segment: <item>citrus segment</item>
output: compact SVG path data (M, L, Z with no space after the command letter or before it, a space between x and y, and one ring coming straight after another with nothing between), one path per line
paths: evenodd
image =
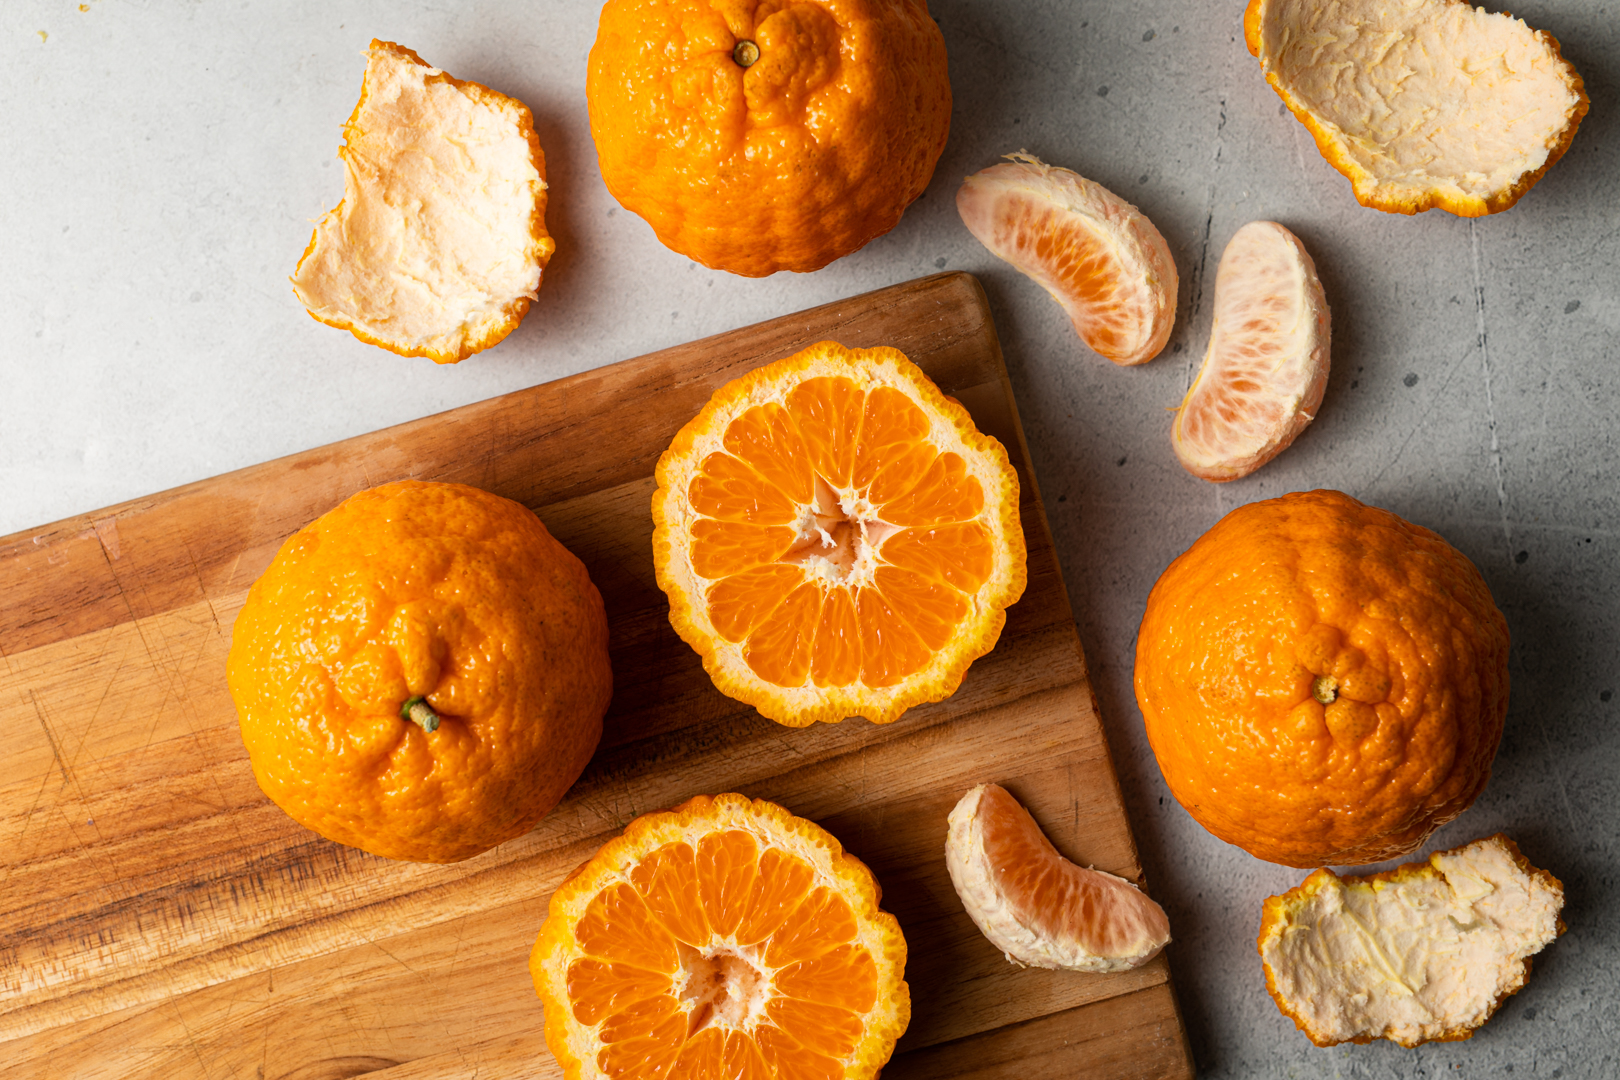
M1202 478L1220 483L1249 475L1289 446L1314 417L1326 387L1330 363L1330 314L1312 259L1294 234L1275 222L1256 221L1239 228L1224 250L1215 281L1214 318L1205 361L1177 412L1172 428L1172 445L1184 468Z
M671 623L700 654L718 687L775 720L796 726L858 714L885 723L913 704L940 699L954 690L970 662L991 648L1025 581L1023 538L1017 515L1018 481L1000 444L976 431L968 414L893 349L849 350L824 342L726 385L678 436L658 465L654 549L659 584L671 598Z
M1145 964L1169 942L1168 920L1162 908L1128 881L1104 872L1077 866L1060 855L1022 805L997 784L975 786L960 800L950 815L946 853L947 867L956 890L971 918L984 934L1014 964L1046 968L1098 972L1124 971Z
M1365 864L1405 855L1468 807L1484 788L1503 729L1508 700L1508 627L1477 567L1436 534L1336 491L1314 491L1253 503L1228 513L1169 566L1151 591L1138 635L1134 680L1147 734L1170 791L1205 829L1265 860L1301 867Z
M1118 365L1135 365L1151 360L1165 345L1173 325L1178 287L1177 270L1164 238L1143 214L1107 189L1066 169L1050 166L1024 153L1007 155L1010 163L994 165L967 178L957 194L957 208L966 227L987 249L1041 285L1062 307L1084 344Z
M1557 40L1506 14L1489 13L1462 0L1342 0L1328 5L1309 0L1251 0L1245 15L1245 38L1265 77L1292 113L1310 130L1323 157L1350 180L1360 204L1393 213L1413 214L1437 207L1462 216L1479 216L1511 208L1567 150L1589 105L1581 78L1563 58Z
M546 1010L547 1041L568 1077L668 1078L866 1080L877 1075L909 1019L909 994L903 979L905 944L895 920L878 908L879 890L869 871L824 831L770 803L725 795L695 798L673 811L641 816L558 888L531 958L531 973Z

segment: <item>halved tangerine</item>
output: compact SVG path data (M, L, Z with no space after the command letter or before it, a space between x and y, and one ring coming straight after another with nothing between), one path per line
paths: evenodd
M1047 165L1028 154L1007 155L1010 163L994 165L967 178L957 194L957 208L968 230L993 253L1044 287L1070 318L1074 329L1089 348L1119 365L1136 365L1152 359L1166 345L1174 320L1179 278L1167 244L1152 222L1136 208L1107 189L1067 169Z
M653 506L655 570L671 605L670 622L700 656L719 690L795 727L857 715L887 723L915 704L943 699L955 690L971 662L991 649L1025 584L1025 546L1018 513L1019 481L1000 442L977 431L970 415L893 348L853 349L823 342L725 385L679 434L659 461Z
M946 855L948 872L967 912L986 937L1016 965L1095 972L1117 972L1141 966L1154 957L1170 940L1168 920L1162 908L1133 884L1114 875L1076 865L1059 854L1025 808L998 784L982 784L970 790L950 813Z
M1213 326L1205 361L1176 414L1172 429L1172 445L1183 466L1194 475L1216 483L1248 476L1289 446L1313 419L1324 395L1330 365L1330 314L1314 263L1295 235L1275 222L1255 221L1239 229L1223 252L1215 282Z
M910 1017L909 989L903 980L907 946L895 918L879 909L880 888L869 870L824 829L769 802L725 794L696 797L674 810L640 816L558 888L530 959L531 976L545 1007L547 1043L569 1079L610 1077L625 1080L869 1080L886 1064Z

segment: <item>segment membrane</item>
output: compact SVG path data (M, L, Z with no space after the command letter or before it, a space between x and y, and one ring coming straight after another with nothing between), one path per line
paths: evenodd
M745 639L804 581L804 573L798 566L786 564L773 564L722 579L710 587L706 594L706 605L710 619L716 630L725 640L736 643Z
M965 521L978 517L984 506L983 490L977 478L968 474L965 460L953 451L938 456L915 486L906 494L881 506L881 517L886 521L903 526L928 526Z
M764 620L759 629L748 639L744 654L745 661L759 677L780 686L801 686L810 672L814 634L822 605L822 589L813 583L806 583L796 590Z
M723 442L727 450L752 468L766 481L796 503L808 503L813 495L813 476L809 456L802 438L788 411L778 404L768 403L748 410L731 422L726 431Z
M688 487L688 498L695 513L718 520L759 524L790 524L796 516L796 505L783 489L771 483L743 461L726 453L715 452L706 457Z
M861 1018L851 1011L837 1006L776 996L767 1004L767 1015L774 1024L802 1045L815 1047L841 1059L847 1056L859 1042L863 1029Z
M765 526L700 519L692 524L691 557L694 571L700 576L709 579L729 577L755 567L773 563L792 547L795 537L793 529L786 526Z
M877 972L875 963L867 949L857 943L851 942L840 946L819 957L798 962L776 972L772 981L779 992L787 997L836 1005L862 1013L869 1011L877 1001Z
M582 951L588 955L653 971L672 973L679 967L674 939L655 918L638 891L629 884L621 882L608 887L591 900L575 928L575 937Z
M786 408L799 429L813 470L835 487L846 487L850 481L856 445L860 438L861 420L865 396L850 379L823 377L804 381L794 388L786 397Z
M668 994L662 994L632 1004L610 1016L602 1025L598 1032L598 1038L606 1044L630 1039L654 1037L669 1024L671 1017L680 1018L680 1007L676 998Z
M975 593L990 576L994 567L994 546L988 530L978 520L963 523L906 529L886 538L881 549L881 557L890 564L945 582L967 593Z
M845 1071L839 1062L807 1049L779 1028L769 1023L763 1023L754 1031L754 1037L764 1059L772 1070L775 1080L844 1080Z
M828 590L823 603L815 639L815 652L812 663L811 678L817 687L850 685L859 677L861 660L859 623L851 590L843 587L835 587Z
M797 910L795 919L771 938L765 952L766 966L779 968L795 962L820 956L836 946L854 939L858 929L855 917L847 902L836 892L826 887L819 887L811 893Z
M929 650L938 652L949 643L958 625L968 614L968 604L963 594L951 586L932 581L908 570L887 566L877 568L874 577L874 586L882 592L892 609L901 613Z
M857 603L862 645L862 681L869 687L892 686L924 667L933 655L918 633L905 622L877 589L860 589Z
M814 871L810 865L778 848L768 847L759 857L757 882L751 904L737 928L734 940L738 945L758 943L771 936L803 901L814 883Z
M879 387L869 394L866 401L859 445L856 450L854 472L851 480L856 488L866 488L882 472L926 441L931 426L925 413L904 393L891 387Z
M631 870L629 880L642 895L651 913L679 940L694 946L707 945L711 935L699 899L698 879L693 850L687 843L679 842L666 845L652 852Z
M738 830L707 834L700 843L697 854L700 895L709 926L723 938L732 938L748 909L753 898L758 870L758 844L750 833Z
M648 999L668 991L672 984L669 976L621 964L612 964L592 958L580 958L571 963L567 972L567 992L575 1019L588 1026L595 1025L605 1017L639 1001Z
M597 1064L602 1073L616 1080L621 1077L631 1080L664 1080L669 1076L679 1054L685 1034L686 1018L678 1011L665 1020L649 1035L609 1043L597 1056Z

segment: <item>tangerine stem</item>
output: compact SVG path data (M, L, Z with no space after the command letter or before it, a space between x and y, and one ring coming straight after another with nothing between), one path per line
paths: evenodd
M406 700L401 707L400 713L401 717L417 724L426 732L430 733L436 730L440 723L439 718L422 696L415 696Z
M1312 696L1320 703L1324 705L1331 704L1338 698L1338 681L1330 676L1318 676L1313 681L1311 689Z
M760 56L760 50L755 42L748 40L742 40L737 42L732 54L735 62L745 69L756 63Z

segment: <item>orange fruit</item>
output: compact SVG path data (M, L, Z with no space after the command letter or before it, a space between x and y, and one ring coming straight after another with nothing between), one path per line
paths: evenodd
M528 832L579 776L597 743L611 691L606 619L600 597L581 563L551 536L533 512L517 503L465 485L401 481L360 492L291 536L250 591L232 630L227 677L255 778L267 796L297 821L329 839L391 858L443 863L464 859Z
M957 208L966 227L986 248L1044 287L1068 315L1077 334L1089 348L1119 365L1135 365L1153 359L1163 348L1173 327L1178 287L1177 270L1163 236L1141 212L1105 188L1069 170L1047 165L1026 153L1007 155L1011 163L994 165L967 178L957 194Z
M887 723L915 704L943 699L955 690L971 662L991 649L1025 583L1025 549L1018 513L1018 479L1001 444L977 431L969 414L894 348L850 349L824 341L730 382L681 430L656 467L654 559L658 583L670 597L672 625L701 656L718 689L779 722L796 727L856 715Z
M1315 416L1327 384L1330 361L1330 314L1312 259L1292 232L1273 222L1257 221L1240 228L1224 250L1215 281L1214 316L1207 358L1177 412L1172 428L1172 446L1185 469L1206 480L1222 482L1249 475L1289 446Z
M537 294L545 267L556 246L545 227L546 193L545 160L526 105L477 83L458 80L424 62L414 51L390 42L372 40L360 99L344 128L345 196L319 223L293 275L294 290L313 318L404 356L426 356L438 363L454 363L499 342L518 326Z
M1562 57L1557 40L1506 14L1491 13L1460 0L1345 0L1327 5L1309 0L1250 0L1245 17L1245 38L1267 81L1312 135L1325 159L1351 181L1356 199L1364 206L1409 215L1437 207L1461 216L1479 216L1511 208L1567 150L1589 105L1581 78Z
M1138 637L1134 689L1159 766L1172 794L1207 830L1265 860L1300 867L1371 863L1404 855L1469 806L1485 786L1502 731L1508 698L1508 628L1479 572L1468 559L1436 534L1338 492L1317 490L1254 503L1230 512L1168 567L1150 594Z
M946 142L952 105L943 38L922 0L608 0L588 62L587 97L591 129L604 182L621 205L645 219L663 244L706 266L755 278L783 270L814 271L895 227L906 207L924 192Z
M988 939L1014 963L1024 966L1095 972L1117 972L1141 966L1158 954L1170 939L1168 921L1162 908L1128 881L1108 873L1075 865L1059 854L1024 807L999 785L989 784L973 787L957 804L950 816L945 858L952 882L970 917Z
M1469 1039L1507 997L1523 987L1533 956L1562 933L1563 886L1553 875L1532 866L1510 839L1500 833L1386 872L1362 877L1343 877L1320 868L1296 888L1264 901L1258 943L1269 991L1279 1007L1318 1046L1386 1039L1408 1047L1428 1042Z
M824 830L772 803L727 794L694 798L672 811L643 815L571 875L555 892L530 960L531 975L545 1009L547 1043L569 1080L600 1077L652 1080L722 1077L744 1080L866 1080L877 1076L910 1019L910 998L904 975L906 944L895 918L879 909L880 890L870 871Z

